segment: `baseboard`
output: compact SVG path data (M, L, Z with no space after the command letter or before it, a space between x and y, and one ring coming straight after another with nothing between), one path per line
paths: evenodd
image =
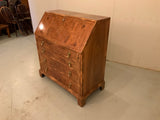
M160 72L160 70L150 69L152 68L147 68L139 66L133 65L128 64L116 61L106 59L106 61L117 63L125 65L139 68L153 71L158 72Z

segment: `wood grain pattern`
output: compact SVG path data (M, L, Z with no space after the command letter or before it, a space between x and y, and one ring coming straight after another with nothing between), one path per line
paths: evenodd
M87 40L88 40L90 33L91 33L96 21L86 20L75 17L66 16L55 14L48 13L46 12L43 17L40 23L40 25L41 25L45 26L43 30L37 29L36 31L36 35L38 35L44 37L48 40L53 41L57 44L65 47L74 51L81 53L83 49L85 46Z
M47 76L72 94L76 97L79 105L83 107L86 102L87 97L94 91L99 88L103 90L105 86L104 76L106 55L107 51L108 38L109 32L110 18L106 17L90 15L59 10L54 10L56 11L45 12L36 31L36 36L37 46L40 64L40 76L42 77Z
M104 81L104 76L106 56L107 47L106 49L107 44L106 33L109 29L108 22L110 21L108 18L107 20L99 21L96 24L96 26L93 31L83 52L82 55L82 69L83 83L83 95L86 96L89 90L94 88L97 84L103 81ZM86 73L88 74L83 74Z
M92 21L97 21L102 20L110 17L98 16L100 15L94 15L83 13L76 12L72 11L58 10L49 10L51 11L47 11L47 12L56 14L66 16L70 16L79 18L83 19L87 19L88 21L88 19Z

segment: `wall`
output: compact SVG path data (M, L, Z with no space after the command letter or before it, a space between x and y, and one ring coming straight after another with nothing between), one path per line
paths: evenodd
M57 0L28 0L30 8L30 9L32 20L33 28L35 32L35 30L44 12L48 10L55 9L57 8Z
M112 18L110 33L108 53L107 59L111 61L115 61L131 65L138 66L151 69L158 70L160 71L160 17L159 13L160 9L160 1L158 0L103 0L58 0L58 8L61 9L69 10L87 13L109 16Z
M131 65L138 66L151 69L158 70L160 71L160 17L159 13L160 9L160 0L140 0L142 1L136 0L47 0L43 1L35 0L29 0L29 1L34 29L35 29L42 15L45 10L54 9L58 8L59 9L69 10L74 11L87 13L100 15L109 16L112 18L109 41L108 54L107 59L111 61L115 61Z

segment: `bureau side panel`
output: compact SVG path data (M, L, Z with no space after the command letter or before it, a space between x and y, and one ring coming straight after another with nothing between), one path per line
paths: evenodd
M106 20L97 21L97 22L88 41L82 54L82 63L83 87L83 96L87 96L91 93L101 85L104 84L104 75L105 71L106 55L107 51L108 37L109 29L110 19L104 19Z

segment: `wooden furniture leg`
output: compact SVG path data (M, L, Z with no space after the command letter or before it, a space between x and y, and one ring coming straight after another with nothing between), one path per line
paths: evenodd
M105 82L101 83L101 84L99 88L101 91L104 90L105 86Z
M41 78L45 77L45 76L39 69L39 73Z
M14 28L16 35L17 38L17 33L16 24L14 24Z
M8 36L8 37L12 37L10 35L9 27L6 28L6 29Z
M77 99L78 103L78 106L79 104L82 108L85 104L86 102L86 99Z
M8 37L10 37L9 26L4 24L0 24L0 32L1 34L1 30L4 29L5 29L8 34Z

